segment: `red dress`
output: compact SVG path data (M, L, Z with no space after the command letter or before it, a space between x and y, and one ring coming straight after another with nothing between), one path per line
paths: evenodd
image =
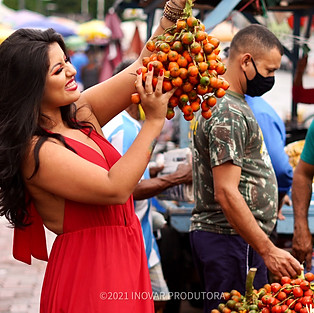
M154 312L151 287L140 223L134 212L133 201L131 196L125 205L89 205L66 200L65 204L63 234L57 236L50 254L43 285L41 299L41 313L101 313L105 312L116 313L132 312L141 313ZM45 259L42 225L41 219L32 206L33 225L22 231L16 229L14 241L14 257L30 264L30 254L38 258ZM99 146L106 158L105 160L97 151L78 141L65 137L67 143L76 151L79 156L108 170L121 156L106 139L93 131L90 136Z

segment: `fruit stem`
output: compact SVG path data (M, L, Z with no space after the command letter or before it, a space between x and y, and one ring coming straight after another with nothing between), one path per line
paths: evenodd
M186 1L185 9L184 10L184 14L185 18L192 16L193 1L191 0L187 0L189 1Z
M251 303L253 298L253 289L254 291L253 282L256 274L257 268L250 268L250 269L247 275L246 282L246 290L245 295L246 301L247 303Z
M304 270L302 270L300 275L297 277L303 279L304 280L305 279Z
M293 298L293 296L290 296L288 297L277 304L277 305L281 305L285 303L286 300ZM291 304L290 304L288 308L290 308Z
M288 309L295 303L301 298L297 298L293 300L293 303L292 301L288 307Z

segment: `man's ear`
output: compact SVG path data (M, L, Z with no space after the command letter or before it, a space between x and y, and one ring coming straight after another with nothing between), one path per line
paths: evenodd
M250 54L248 53L246 53L241 56L241 62L240 67L241 65L242 70L246 72L249 65L252 61L252 58Z

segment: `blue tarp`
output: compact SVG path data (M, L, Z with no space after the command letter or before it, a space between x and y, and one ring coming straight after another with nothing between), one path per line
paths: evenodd
M205 26L206 31L210 31L211 30L218 24L222 22L230 15L231 11L235 8L237 4L239 4L241 0L222 0L215 8L215 9L210 12L204 20L203 23Z

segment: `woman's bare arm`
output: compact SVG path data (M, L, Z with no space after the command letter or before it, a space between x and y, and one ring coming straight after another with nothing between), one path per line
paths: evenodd
M134 63L127 68L116 75L101 83L88 89L82 93L80 98L77 102L78 106L86 104L90 105L101 127L104 125L116 115L123 110L129 105L131 94L136 91L134 83L136 70L141 66L143 57L148 56L153 53L144 47L140 56ZM156 30L152 36L153 37L163 33L164 29L170 27L174 23L163 17L161 21L162 26L159 24ZM177 0L178 6L179 4L183 9L185 5L185 0Z

